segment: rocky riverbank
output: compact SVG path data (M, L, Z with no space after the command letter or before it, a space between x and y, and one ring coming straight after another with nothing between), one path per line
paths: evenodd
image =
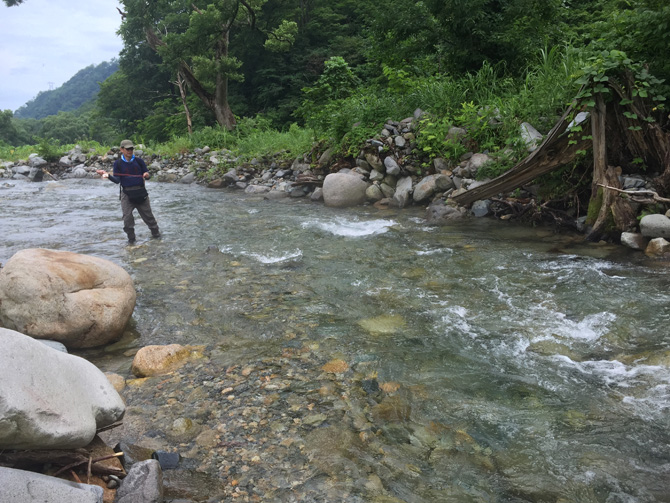
M481 175L486 166L499 161L501 155L511 155L510 151L495 155L484 152L466 152L457 164L442 158L433 158L427 166L416 146L416 129L423 112L417 110L413 116L400 121L389 120L377 136L368 140L355 158L336 159L331 150L322 151L315 161L310 153L290 160L282 152L271 157L246 161L227 150L213 150L207 146L171 157L152 155L144 157L154 180L163 182L198 183L213 188L228 188L263 196L268 199L305 198L331 206L338 207L372 204L381 208L417 205L426 207L425 218L429 224L442 225L452 220L470 217L490 217L506 220L518 218L538 210L539 205L534 202L539 188L535 186L523 187L510 194L499 194L497 198L477 201L467 208L456 204L451 198L486 182ZM78 146L55 163L48 163L35 154L23 162L0 164L0 178L36 181L73 178L97 178L96 169L110 170L120 154L117 147L105 153L83 152ZM651 222L645 204L632 203L640 218L640 225L619 237L622 244L654 256L670 254L670 219L667 214L655 213ZM637 192L642 196L657 192L651 176L620 174L622 190ZM545 210L551 212L555 222L573 231L587 232L586 217L577 215L573 210ZM536 150L543 136L529 124L524 123L520 130L528 152ZM467 130L453 126L446 139L467 144ZM136 155L143 156L142 149L137 149Z

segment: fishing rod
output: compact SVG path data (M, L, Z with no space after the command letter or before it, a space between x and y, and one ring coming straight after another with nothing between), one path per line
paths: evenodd
M125 173L110 174L103 170L96 170L96 174L97 173L102 176L103 175L119 177L119 176L138 177L144 178L144 174L123 174Z

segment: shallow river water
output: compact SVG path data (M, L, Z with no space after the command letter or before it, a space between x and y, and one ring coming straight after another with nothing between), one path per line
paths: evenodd
M148 229L137 219L138 244L128 247L123 233L116 185L94 179L39 183L0 182L0 264L23 248L42 247L94 255L118 263L132 275L138 292L137 306L124 340L107 349L81 353L103 369L128 378L126 426L115 434L121 440L181 454L180 467L166 473L167 501L536 502L670 502L670 268L623 247L582 243L580 238L481 218L445 227L426 226L421 210L333 209L305 200L266 201L261 198L187 185L149 183L149 193L164 238L151 241ZM198 345L201 355L173 375L133 382L129 370L133 352L148 344Z

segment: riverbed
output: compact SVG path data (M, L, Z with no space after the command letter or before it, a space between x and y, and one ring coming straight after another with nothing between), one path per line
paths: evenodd
M305 199L266 200L234 191L209 189L195 185L148 183L152 206L163 236L157 241L137 218L137 243L129 246L123 235L117 186L99 179L37 183L0 181L0 264L23 248L41 247L94 255L116 262L130 272L138 293L136 309L123 340L109 347L80 353L105 371L119 373L129 381L123 395L128 407L123 426L107 433L107 439L181 454L179 466L165 472L167 501L396 502L670 502L670 300L668 264L620 246L585 243L581 237L489 219L472 219L441 228L425 225L422 208L379 210L372 207L333 209ZM135 381L129 370L133 355L142 345L175 343L192 346L197 356L172 375Z

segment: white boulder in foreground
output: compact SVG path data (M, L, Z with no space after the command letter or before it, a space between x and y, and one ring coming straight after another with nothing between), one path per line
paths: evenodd
M15 253L0 271L0 325L36 338L56 340L71 348L87 348L107 344L119 340L135 306L136 294L131 277L124 269L105 259L69 252L44 249L28 249Z
M30 337L11 330L0 328L0 440L0 449L67 449L84 447L92 441L98 428L112 424L122 418L126 408L123 401L103 372L94 365L82 358L55 350Z
M58 502L77 503L103 503L103 488L94 485L80 484L49 476L22 470L0 467L0 501L16 503L54 503Z

